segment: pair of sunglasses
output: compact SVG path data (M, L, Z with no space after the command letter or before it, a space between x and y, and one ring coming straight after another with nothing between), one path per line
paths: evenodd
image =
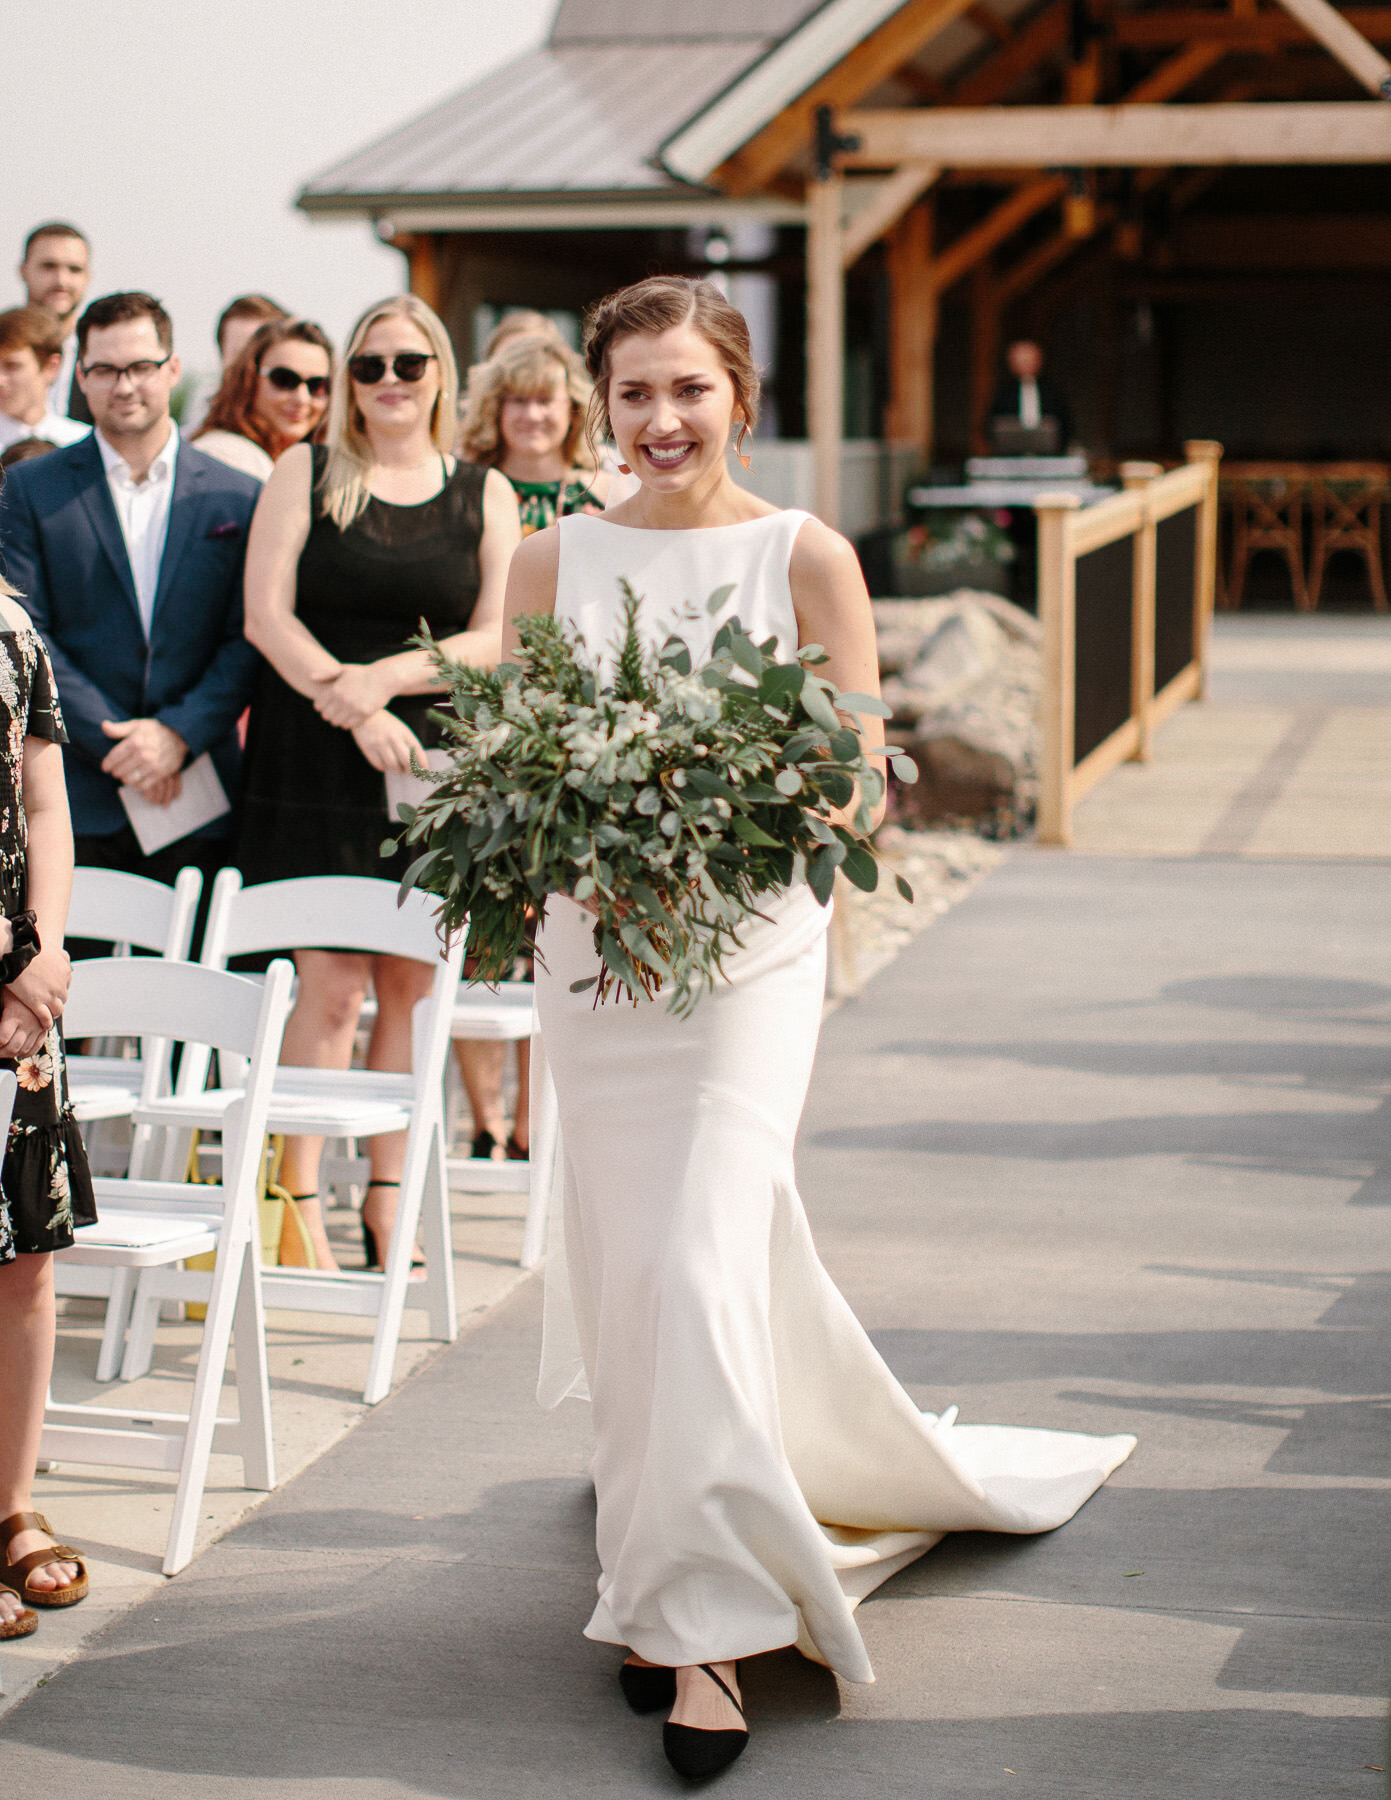
M276 366L260 371L273 387L284 392L295 392L303 385L311 398L321 398L328 394L330 385L329 377L320 375L305 377L285 366Z
M353 380L362 385L376 385L386 377L388 360L380 354L360 354L349 359L348 368ZM410 383L419 382L424 376L428 362L435 359L432 353L400 352L391 359L391 369L397 379Z

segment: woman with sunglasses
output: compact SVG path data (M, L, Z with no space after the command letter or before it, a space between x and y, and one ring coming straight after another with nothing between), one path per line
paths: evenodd
M267 658L253 699L246 751L239 865L248 884L299 877L338 875L399 879L409 858L379 854L388 825L386 775L404 775L443 739L429 715L442 689L429 656L408 646L423 621L452 657L480 665L497 661L506 570L520 535L516 499L502 474L458 461L452 454L458 387L453 351L440 319L418 298L404 294L369 308L353 330L343 366L335 373L323 446L295 445L281 456L260 498L250 534L245 579L247 637ZM366 1061L379 1071L410 1068L411 1011L431 987L431 966L392 956L351 953L328 946L296 953L300 992L284 1038L284 1061L303 1066L347 1068L369 981L378 1004ZM371 1139L372 1173L362 1219L367 1265L379 1266L389 1243L405 1145L395 1137ZM317 1197L320 1140L290 1139L281 1177L298 1200L321 1268L335 1268ZM296 1237L286 1234L283 1260L302 1261Z
M305 319L270 320L258 327L226 373L203 421L193 436L200 449L264 482L283 451L317 434L327 410L333 360L331 342L319 326Z

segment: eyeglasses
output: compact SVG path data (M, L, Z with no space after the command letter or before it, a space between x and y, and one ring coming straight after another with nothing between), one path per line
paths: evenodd
M330 385L329 377L320 375L305 377L284 365L260 371L270 384L279 390L288 393L296 392L303 385L311 398L321 398L328 393Z
M348 368L353 380L361 385L377 385L384 379L387 371L387 358L378 354L360 354L349 359ZM436 359L432 353L400 352L391 359L391 369L399 380L410 383L419 382L424 376L428 362Z
M106 363L82 364L83 372L89 383L100 386L114 386L124 377L128 376L134 386L142 386L152 380L158 371L167 365L172 357L172 352L161 360L142 359L121 367Z

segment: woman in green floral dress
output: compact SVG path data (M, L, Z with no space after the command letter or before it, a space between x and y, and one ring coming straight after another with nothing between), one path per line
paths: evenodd
M584 428L592 385L580 359L556 336L540 333L507 337L492 359L470 369L462 421L460 453L467 460L501 470L517 493L523 537L553 525L559 517L579 512L602 513L611 478L597 467ZM456 1054L473 1117L473 1155L487 1157L497 1152L515 1160L527 1156L528 1044L517 1046L518 1090L516 1113L510 1132L503 1121L502 1081L505 1046L486 1042L456 1041Z
M82 1142L69 1102L59 1017L67 996L70 969L63 942L74 861L60 746L65 740L48 654L10 588L0 579L0 1066L17 1073L18 1093L0 1175L0 1639L27 1635L38 1623L33 1607L69 1606L87 1593L87 1574L77 1551L56 1543L31 1498L54 1342L55 1310L52 1252L72 1244L76 1227L95 1220L92 1186Z

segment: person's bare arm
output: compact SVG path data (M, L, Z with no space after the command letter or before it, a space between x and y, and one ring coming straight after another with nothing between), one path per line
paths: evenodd
M36 1019L40 1039L63 1010L70 984L71 964L63 945L72 886L73 845L60 746L48 740L29 736L24 739L23 798L28 825L27 904L34 911L41 950L7 990ZM32 1054L32 1050L6 1050L0 1041L0 1054Z
M252 520L247 549L245 573L245 635L292 688L312 699L319 693L323 680L336 675L342 666L298 619L295 608L298 563L312 524L312 458L308 445L294 445L282 455L262 490Z
M857 557L849 542L816 519L810 519L799 529L788 572L801 645L819 643L831 659L816 670L843 692L878 697L880 691L877 647L872 608ZM844 713L840 715L857 731L867 751L884 746L883 720L879 716ZM838 822L852 824L853 806L836 814ZM884 803L882 797L871 818L875 826L883 819Z
M512 558L505 598L502 644L502 661L511 660L519 647L516 627L519 619L527 615L548 614L554 611L557 588L559 560L559 529L552 527L535 534L523 541Z
M511 558L522 538L515 490L497 470L488 471L483 491L483 528L479 545L480 587L468 628L441 640L441 648L455 661L486 667L498 661L504 595ZM429 654L412 648L369 664L342 665L337 673L315 683L314 700L317 711L330 723L352 730L399 695L440 693L444 686Z

